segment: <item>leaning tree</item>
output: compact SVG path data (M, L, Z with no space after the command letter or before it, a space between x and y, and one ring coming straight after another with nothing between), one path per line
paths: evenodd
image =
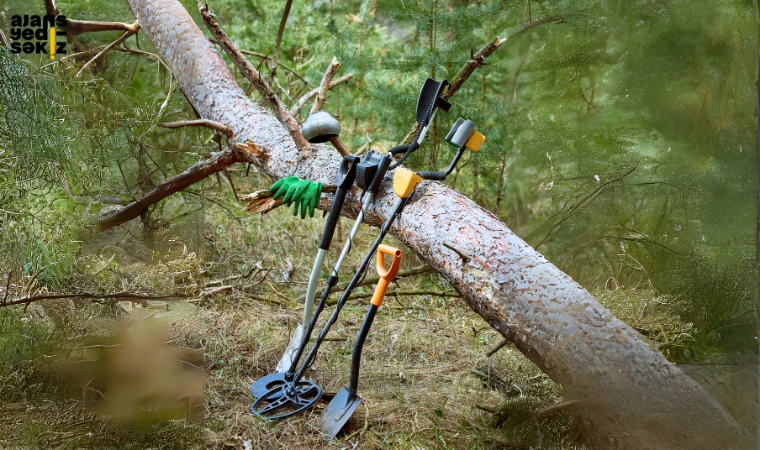
M390 232L420 256L462 294L467 304L561 387L565 407L582 423L586 438L597 448L631 448L684 449L745 448L749 440L731 416L700 386L650 346L637 332L616 318L577 283L510 231L497 217L464 196L437 182L423 182L413 198ZM301 134L299 124L268 83L238 49L203 5L198 4L203 20L215 39L211 42L177 0L128 0L137 21L132 24L79 22L71 19L67 25L75 34L115 28L124 32L118 41L93 54L96 59L134 33L144 32L151 40L199 118L181 125L207 126L226 139L228 146L147 192L143 197L101 218L100 229L105 230L139 217L153 204L235 163L249 163L275 178L294 175L331 185L341 156L331 147L308 144ZM472 73L507 40L496 38L470 57L452 81L445 97L453 96ZM386 181L364 217L367 224L378 225L388 217L396 197ZM255 102L241 89L214 45L219 45L263 97L262 104ZM358 212L358 192L352 192L343 214L354 218ZM331 81L332 64L320 87L310 94L318 96L341 80ZM322 196L319 209L330 209L332 198L328 192ZM561 20L556 17L530 21L532 27ZM46 0L47 14L58 14L54 1Z

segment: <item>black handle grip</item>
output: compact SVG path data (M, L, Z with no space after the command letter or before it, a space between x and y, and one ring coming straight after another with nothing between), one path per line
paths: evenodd
M446 179L448 174L445 172L423 171L425 172L418 172L418 175L422 178L426 180L431 180L442 181Z
M367 191L373 193L377 192L380 185L385 176L392 161L392 157L385 155L387 156L382 157L378 163L376 172L372 183L368 186Z
M333 204L330 210L319 247L321 249L328 250L337 225L345 198L356 177L356 167L361 158L353 156L345 156L342 161L337 178L337 187Z
M358 382L360 370L362 349L378 309L377 305L370 304L367 314L357 336L354 348L352 352L351 367L349 386L349 391L355 394L358 388Z

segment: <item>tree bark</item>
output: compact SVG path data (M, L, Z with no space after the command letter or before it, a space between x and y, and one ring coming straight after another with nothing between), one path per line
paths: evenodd
M469 305L557 383L562 384L565 401L582 400L572 411L584 424L584 434L596 448L681 449L743 448L748 444L737 424L706 391L648 345L637 332L617 319L578 284L524 242L493 215L465 197L437 182L424 182L390 231L417 253L461 293ZM226 64L177 0L128 0L138 20L174 73L181 88L202 118L225 124L235 132L230 144L252 141L262 154L249 157L260 169L277 178L292 175L331 184L341 160L332 148L314 144L312 152L299 152L289 134L273 116L251 100L235 82ZM367 222L377 226L387 218L396 199L389 180L385 182L365 217ZM343 214L355 217L359 207L356 190L347 199ZM319 209L330 208L331 195L324 194ZM443 243L448 243L470 258L467 262Z

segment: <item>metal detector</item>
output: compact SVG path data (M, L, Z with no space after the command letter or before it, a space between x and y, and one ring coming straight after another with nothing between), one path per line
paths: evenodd
M259 398L282 384L292 376L313 330L313 326L309 327L311 320L318 318L331 291L338 281L338 272L351 248L353 240L364 217L364 210L368 208L387 171L401 162L393 164L393 156L402 152L407 154L419 147L438 108L448 111L451 105L442 96L442 92L448 84L446 80L439 82L429 78L424 83L419 95L416 110L416 120L423 128L411 144L394 147L385 156L370 150L356 167L355 182L362 190L360 201L364 197L361 209L349 233L348 238L328 280L316 309L314 311L314 301L316 297L316 288L326 253L321 246L308 283L304 306L303 322L299 324L276 368L275 373L269 374L255 381L250 388L251 395L255 398ZM329 138L340 134L340 124L327 113L321 113L326 117L322 120L312 120L312 116L317 117L319 113L312 113L304 124L304 134L310 142L324 142ZM333 228L337 223L338 210ZM276 394L272 394L271 398L276 398ZM330 225L330 218L325 233Z

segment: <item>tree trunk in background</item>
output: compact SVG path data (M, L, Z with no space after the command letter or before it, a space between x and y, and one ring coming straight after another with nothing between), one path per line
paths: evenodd
M425 182L390 231L444 276L464 297L469 306L509 340L555 382L562 385L565 400L579 400L571 410L583 423L585 436L598 448L707 449L745 448L746 434L707 392L647 344L636 331L615 318L584 289L510 231L502 222L467 198L441 184ZM171 68L183 92L202 117L228 125L234 132L232 143L255 142L262 155L254 159L260 169L276 177L295 175L332 185L340 158L334 149L316 144L310 153L300 153L287 132L271 114L248 97L236 83L226 65L184 8L175 0L128 0L143 29ZM385 182L365 219L369 224L378 225L388 216L395 198L389 182ZM347 198L344 214L354 217L358 208L357 191ZM443 243L448 243L471 258L466 264ZM328 210L332 199L324 196L319 207Z

